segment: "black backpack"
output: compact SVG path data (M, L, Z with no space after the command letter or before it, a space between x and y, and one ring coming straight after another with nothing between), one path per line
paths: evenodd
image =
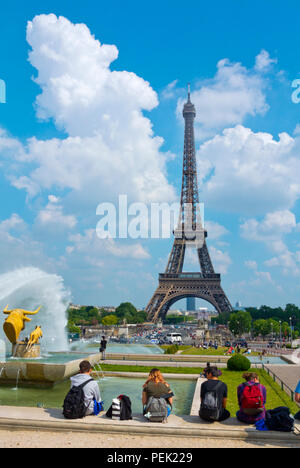
M292 432L294 427L294 419L290 417L290 412L289 408L285 407L279 407L272 410L267 411L266 414L265 423L268 429L273 431Z
M86 412L87 407L86 406L84 400L85 397L83 389L89 382L94 381L94 379L90 379L78 386L73 386L68 393L65 398L63 405L63 414L66 419L80 419L84 417Z
M131 401L129 397L125 395L119 395L117 398L113 399L112 404L106 413L106 415L108 418L120 420L132 420L132 414ZM116 400L119 401L120 405L116 404Z
M214 389L207 392L202 400L200 409L199 416L207 420L216 421L220 418L222 405L219 400L218 396L217 389L222 386L222 382L218 382Z

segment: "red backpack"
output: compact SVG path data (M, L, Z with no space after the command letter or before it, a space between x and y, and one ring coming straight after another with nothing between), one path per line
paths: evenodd
M241 398L241 405L242 409L256 409L263 408L263 397L259 384L250 384L246 383L244 387Z

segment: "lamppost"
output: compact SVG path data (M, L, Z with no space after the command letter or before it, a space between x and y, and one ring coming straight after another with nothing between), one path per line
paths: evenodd
M273 322L271 322L271 346L269 347L273 348Z
M282 321L281 320L279 321L280 327L280 349L282 349L282 328L281 327Z
M291 347L292 345L293 338L292 335L292 330L293 332L292 327L292 317L289 318L290 324L290 335Z

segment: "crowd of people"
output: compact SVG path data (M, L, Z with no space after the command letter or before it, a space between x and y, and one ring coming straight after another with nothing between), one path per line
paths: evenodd
M206 379L201 386L199 417L203 420L209 422L228 420L231 415L227 408L228 400L228 386L219 379L222 373L217 367L208 364L201 375ZM248 424L254 424L265 419L266 415L267 389L260 383L258 374L253 372L247 372L243 374L244 381L237 388L237 399L239 408L235 416L241 422ZM171 413L174 395L169 384L164 378L159 369L153 368L142 388L141 400L143 407L143 415L151 421L159 421L160 414L165 415L162 419L166 420ZM92 367L89 361L81 361L80 366L80 372L71 378L71 393L81 388L83 399L83 411L80 417L95 415L104 410L98 383L91 377ZM126 415L123 419L131 419L130 401L129 397L122 395L114 400L119 413L116 419L120 419L122 402ZM300 404L300 381L295 392L295 400ZM115 409L112 405L107 412L107 416L113 418ZM65 409L68 405L64 403L64 410Z

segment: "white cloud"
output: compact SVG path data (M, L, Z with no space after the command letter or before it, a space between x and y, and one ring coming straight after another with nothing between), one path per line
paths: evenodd
M47 205L44 209L40 210L36 218L36 223L39 228L43 228L49 230L58 231L66 229L72 229L76 226L77 222L75 216L71 215L65 215L63 212L63 207L59 203L59 198L49 194L48 201L49 201Z
M284 275L300 276L300 261L298 252L295 253L291 252L286 246L286 249L278 255L270 259L265 261L264 264L269 267L278 267L282 269Z
M60 262L49 258L46 254L43 244L35 240L32 236L29 227L23 219L17 214L13 214L7 219L0 221L0 255L1 259L0 272L6 272L16 268L20 268L26 266L33 266L45 268L48 271L54 271L56 265Z
M17 140L8 134L6 130L0 127L0 149L1 159L6 162L12 159L16 162L25 161L27 160L26 154L23 147L22 143Z
M256 261L248 260L244 262L245 266L251 270L257 270L257 268L258 266Z
M283 236L290 233L297 228L296 218L294 214L288 210L287 210L268 213L262 221L258 221L255 219L249 219L241 225L241 236L249 240L257 241L266 243L270 249L276 252L281 252L286 250L286 247L283 241Z
M300 148L300 139L292 137L285 133L280 134L278 140L273 139L271 134L260 132L256 133L238 124L236 127L224 130L223 133L202 144L198 152L198 168L200 179L200 184L203 188L202 198L210 207L229 212L248 214L263 214L267 212L291 209L300 195L300 184L298 175L300 171L300 159L298 155Z
M255 274L257 276L257 280L252 283L255 284L263 282L266 282L273 283L273 281L270 272L268 272L256 271Z
M25 226L26 226L24 221L18 214L14 213L13 213L10 218L7 219L0 222L0 231L8 233L12 230L24 230Z
M174 98L176 95L176 88L178 81L179 80L174 80L170 83L162 90L161 95L162 99L166 99L165 100Z
M268 267L280 267L285 275L292 274L298 276L300 273L300 257L298 256L298 252L294 253L290 251L284 240L284 236L298 231L299 225L296 221L296 216L291 212L287 210L267 214L261 222L254 219L247 220L241 227L241 236L248 240L262 242L267 246L269 250L273 251L276 255L270 259L265 261L264 264Z
M209 249L212 261L214 268L217 273L226 274L227 274L228 270L228 269L232 263L232 261L229 254L218 249L213 246L212 245Z
M198 84L199 88L192 92L191 100L195 105L197 113L196 120L196 136L202 139L214 135L216 131L222 130L226 127L243 123L246 117L265 114L269 107L266 101L264 90L266 86L266 79L255 69L248 69L240 63L232 63L227 59L223 59L218 62L216 76L212 79L206 80ZM181 115L184 98L178 101L177 111L178 115ZM267 59L260 54L256 59L260 65L267 62Z
M158 103L156 94L147 82L130 72L112 72L109 68L112 62L118 58L118 49L113 45L101 44L91 33L85 24L72 24L67 18L50 15L37 15L27 26L27 40L32 49L29 55L30 62L38 71L38 75L35 80L43 90L37 99L39 117L46 118L53 117L58 125L64 128L70 136L88 136L98 133L99 127L104 126L110 138L116 130L124 131L120 122L126 117L124 125L131 119L131 114L143 109L152 110Z
M277 59L273 59L271 58L269 53L265 50L262 50L258 55L255 60L255 70L259 71L260 72L264 72L269 70L273 64L277 63Z
M100 239L97 237L95 229L89 229L83 234L76 234L69 237L70 241L72 244L67 247L67 253L71 255L77 254L84 255L87 262L92 265L95 265L95 258L98 261L106 257L112 256L121 259L126 258L136 260L146 260L150 258L149 254L140 243L132 243L116 241L110 238L106 239Z
M214 221L205 221L205 229L207 230L209 239L212 240L217 240L224 236L228 234L228 230L225 227L218 223Z
M111 71L110 64L118 57L118 49L113 45L100 44L84 24L73 24L65 18L52 15L37 15L27 26L27 40L32 49L29 55L29 61L37 70L36 82L41 88L41 93L36 100L37 117L44 119L52 118L58 128L64 129L67 134L66 138L41 141L36 138L29 139L23 147L18 141L0 135L0 147L5 146L6 152L13 146L17 147L17 156L23 163L29 161L30 165L23 164L21 170L10 164L10 177L14 186L20 189L25 189L30 196L35 196L41 191L55 188L72 190L68 197L76 199L77 206L86 203L93 204L93 208L102 201L109 200L118 193L125 193L135 201L173 201L176 197L174 188L168 184L166 173L166 162L169 155L160 151L163 139L154 135L151 121L142 114L143 110L151 110L158 105L157 95L147 82L133 73L126 71Z

